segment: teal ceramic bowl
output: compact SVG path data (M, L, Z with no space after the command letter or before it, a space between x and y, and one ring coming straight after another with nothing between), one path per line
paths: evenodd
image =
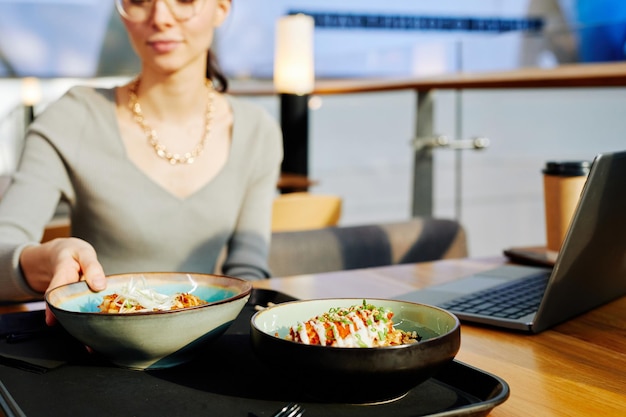
M413 388L435 375L437 371L454 359L460 347L460 323L456 316L445 310L429 305L382 299L366 299L367 303L392 309L394 327L407 331L417 331L422 339L417 343L383 347L332 347L299 343L285 339L291 326L327 312L332 308L363 304L362 298L341 298L337 299L322 299L288 302L269 307L258 312L251 318L251 341L256 354L275 372L279 372L299 386L304 394L320 401L343 403L376 403L392 401L402 397ZM297 381L292 375L300 375Z
M249 298L252 288L250 282L237 278L217 275L190 273L138 273L109 276L106 290L96 293L91 291L83 281L62 286L49 291L45 297L46 302L60 324L75 338L114 364L123 367L135 369L154 369L167 368L189 361L198 353L201 347L223 334L241 311ZM208 303L199 306L176 310L113 314L99 312L98 307L105 295L115 293L128 284L131 279L145 282L146 287L167 295L189 291L196 286L192 293Z

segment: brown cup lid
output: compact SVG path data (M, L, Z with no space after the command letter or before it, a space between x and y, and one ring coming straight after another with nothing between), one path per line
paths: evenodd
M545 167L542 172L547 175L562 176L586 176L589 172L591 166L591 162L587 161L548 161Z

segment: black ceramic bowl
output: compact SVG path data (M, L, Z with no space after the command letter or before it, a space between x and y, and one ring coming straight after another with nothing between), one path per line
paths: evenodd
M334 307L347 307L362 304L364 299L342 298L338 299L323 299L289 302L269 307L256 313L251 320L251 343L256 354L275 372L280 372L283 377L288 378L305 394L318 401L348 403L374 403L390 401L403 397L408 391L430 378L443 366L453 360L460 347L460 325L456 316L442 309L427 305L393 300L367 299L368 304L389 308L394 314L393 321L395 327L407 331L417 331L421 338L420 342L396 346L367 348L333 347L303 344L285 339L291 326L327 312Z

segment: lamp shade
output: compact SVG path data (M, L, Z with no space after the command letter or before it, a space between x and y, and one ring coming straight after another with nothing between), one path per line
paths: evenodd
M279 93L287 93L301 95L307 94L313 91L315 82L313 50L314 19L310 16L301 14L280 17L276 26L274 71L274 86Z
M42 95L40 83L38 78L32 77L26 77L22 79L22 86L21 90L22 100L23 104L27 106L33 106L37 104L41 101Z

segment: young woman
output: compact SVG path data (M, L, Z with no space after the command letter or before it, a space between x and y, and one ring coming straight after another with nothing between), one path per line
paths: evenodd
M214 63L211 47L215 29L228 17L231 0L115 0L133 47L142 62L142 70L130 83L110 90L75 86L38 116L28 131L20 167L0 204L0 299L21 300L40 297L47 289L82 279L96 292L106 287L105 274L140 271L178 271L213 272L221 249L227 248L222 273L249 279L269 278L267 260L271 222L271 210L282 158L282 142L279 126L264 110L226 94L226 81ZM66 200L71 209L72 237L38 243L60 200Z

